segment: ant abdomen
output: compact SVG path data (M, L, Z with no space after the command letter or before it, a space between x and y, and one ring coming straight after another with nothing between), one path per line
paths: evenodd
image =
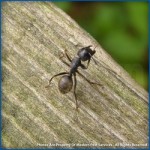
M61 93L65 94L69 92L72 88L73 84L72 78L68 75L65 75L61 77L58 84L59 90Z

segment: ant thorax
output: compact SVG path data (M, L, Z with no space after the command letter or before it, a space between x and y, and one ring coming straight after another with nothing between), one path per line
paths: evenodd
M81 64L81 59L78 57L74 57L71 62L70 69L71 67L70 71L71 73L75 73L78 68Z

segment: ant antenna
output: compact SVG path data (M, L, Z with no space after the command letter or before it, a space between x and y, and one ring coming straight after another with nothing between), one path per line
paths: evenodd
M91 57L96 65L97 65L97 61L92 57Z
M94 49L95 50L98 45L96 45Z
M96 65L97 65L97 61L92 57L91 57ZM93 50L94 51L96 49L98 45L96 45Z

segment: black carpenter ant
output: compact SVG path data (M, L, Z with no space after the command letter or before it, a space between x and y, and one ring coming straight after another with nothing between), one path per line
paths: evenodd
M91 49L90 47L92 46L86 46L88 47L84 47L78 51L77 56L75 56L72 60L69 56L65 50L65 54L68 59L71 63L70 65L64 61L62 60L66 65L70 66L70 71L68 72L62 72L53 76L49 81L49 85L45 87L48 87L50 84L53 78L61 75L65 75L61 77L58 84L59 91L63 94L65 94L69 92L72 89L73 83L72 75L74 78L74 94L76 102L76 109L78 109L78 106L76 92L76 86L77 82L76 77L76 72L82 76L85 80L91 84L94 84L101 85L101 84L93 82L92 82L89 80L78 71L78 67L81 67L83 69L87 69L90 61L92 57L95 53L96 51ZM87 68L83 63L82 65L82 61L88 61L87 66Z

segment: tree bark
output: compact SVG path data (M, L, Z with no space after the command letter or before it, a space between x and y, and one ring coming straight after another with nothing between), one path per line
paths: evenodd
M85 31L65 13L50 2L2 2L2 92L2 146L8 148L35 148L74 147L105 148L130 147L147 148L148 138L148 93L132 79L126 71L114 61L98 43L98 42ZM61 61L60 56L66 49L71 58L75 57L78 51L81 47L90 46L96 47L96 53L94 56L97 62L95 65L92 59L87 70L79 69L79 71L91 81L102 84L102 86L95 85L91 85L81 76L77 74L77 97L79 104L79 111L75 111L75 99L73 94L73 90L67 94L61 94L58 89L58 82L60 77L55 78L49 88L45 88L50 78L54 75L61 72L69 71L70 68ZM64 56L63 60L70 63Z

